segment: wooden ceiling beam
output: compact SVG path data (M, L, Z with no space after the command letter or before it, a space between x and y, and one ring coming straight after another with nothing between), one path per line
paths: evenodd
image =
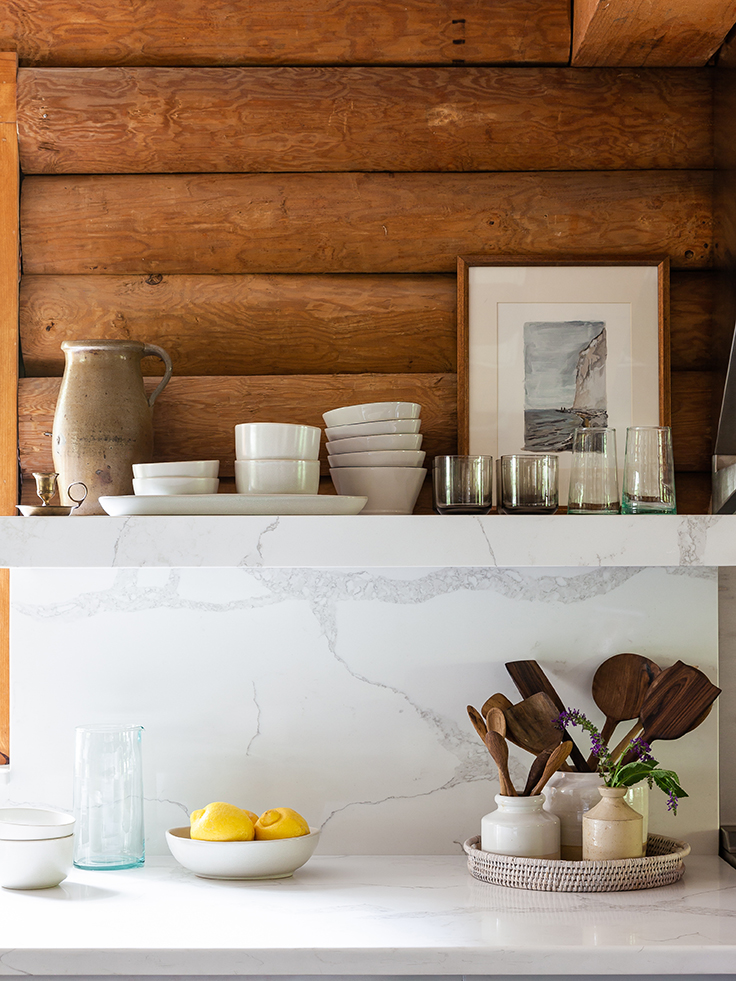
M571 64L577 67L700 67L704 66L718 49L736 21L736 0L574 0L572 55Z

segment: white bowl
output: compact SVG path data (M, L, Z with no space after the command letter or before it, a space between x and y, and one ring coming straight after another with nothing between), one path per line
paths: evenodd
M390 419L398 419L407 418L414 419L420 416L421 407L418 403L406 402L376 402L336 408L322 414L327 428L364 422L371 422Z
M294 424L268 423L248 423L235 425L235 443L236 459L261 459L314 460L318 459L321 431L318 427Z
M318 460L235 460L236 491L240 494L301 494L316 495L319 490L320 464Z
M74 817L63 812L36 808L0 808L0 886L10 889L37 889L54 887L66 878L72 866Z
M133 478L144 478L178 476L217 478L219 474L219 460L201 460L197 461L144 463L133 464Z
M332 441L361 436L368 436L384 434L415 434L419 432L421 424L421 418L413 419L399 419L360 423L349 425L326 428L325 433L327 440Z
M166 833L166 840L173 857L182 865L200 877L224 879L271 879L287 877L306 863L313 853L319 841L320 831L312 828L309 834L297 837L272 840L234 841L211 841L190 839L190 827L171 828Z
M337 455L345 453L361 452L383 450L419 450L422 444L423 436L419 434L384 434L386 435L363 436L335 440L327 443L326 448L328 455Z
M73 833L75 818L71 815L64 812L39 808L19 807L0 808L0 840L32 840L58 838L66 837Z
M426 469L406 467L358 467L354 468L340 467L329 470L338 495L360 495L367 496L368 500L360 514L412 514L427 471Z
M328 457L329 466L334 467L421 467L427 454L423 451L417 450L378 450L353 453L344 453Z
M220 479L207 477L169 476L160 477L133 478L133 489L136 496L192 495L211 494L217 494Z

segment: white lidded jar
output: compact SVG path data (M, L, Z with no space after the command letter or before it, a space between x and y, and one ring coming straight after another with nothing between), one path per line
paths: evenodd
M497 809L484 816L481 821L481 850L518 857L560 859L560 819L542 808L546 797L542 794L531 796L507 796L495 795Z

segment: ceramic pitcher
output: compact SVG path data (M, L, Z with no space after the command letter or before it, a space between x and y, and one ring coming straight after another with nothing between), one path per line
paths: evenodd
M94 339L88 340L64 341L61 346L66 358L64 373L54 416L52 449L54 468L60 474L59 488L68 487L71 482L82 481L88 488L87 498L76 514L104 514L98 498L104 495L126 495L132 493L132 463L151 462L153 454L153 404L171 377L172 365L168 354L160 347L139 341ZM141 368L142 359L150 356L160 357L166 367L163 378L149 397L145 393ZM70 504L62 490L60 496L62 505Z

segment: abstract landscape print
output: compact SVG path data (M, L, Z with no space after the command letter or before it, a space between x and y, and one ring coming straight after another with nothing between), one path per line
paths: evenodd
M570 450L575 427L608 426L608 409L606 393L606 373L607 343L606 322L602 320L527 321L523 325L524 389L524 450L535 452L558 452Z

